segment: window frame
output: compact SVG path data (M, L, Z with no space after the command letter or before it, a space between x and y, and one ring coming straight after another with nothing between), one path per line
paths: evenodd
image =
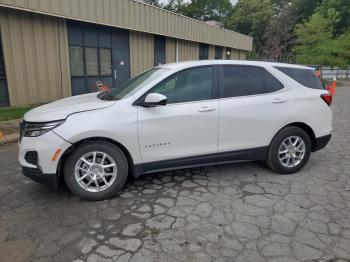
M195 66L179 70L168 76L157 83L153 86L147 91L138 98L132 105L135 106L141 106L145 99L148 94L152 93L155 88L159 85L163 84L164 82L169 80L178 74L179 74L185 71L195 69L206 67L212 67L213 72L212 81L213 85L212 86L212 98L210 99L205 100L201 100L182 102L166 104L166 106L177 105L192 103L196 103L206 101L215 100L219 99L219 70L218 65L203 65L199 66Z
M251 97L267 95L283 92L286 88L286 87L282 82L263 66L250 65L236 64L222 64L218 66L219 82L219 99L230 99L246 97ZM252 94L248 95L236 96L225 97L224 94L224 67L239 67L254 68L258 68L263 70L281 84L282 88L273 92L267 92L259 94Z
M108 31L101 33L96 26L90 27L84 24L79 24L74 26L73 25L73 30L77 30L81 35L81 39L78 41L70 41L70 37L69 32L67 32L68 36L68 50L71 46L74 47L78 47L82 48L83 58L82 56L83 68L83 75L72 75L71 67L69 73L71 79L76 78L84 78L85 83L89 78L98 78L100 79L104 77L111 77L113 81L113 72L114 68L113 59L113 55L112 34L111 37L111 46L109 47L101 43L101 36ZM93 48L97 49L97 68L98 74L94 74L88 75L87 73L86 64L87 60L86 55L86 48ZM109 49L111 54L111 74L101 74L101 65L100 50L102 49ZM88 33L95 30L96 30L97 34L97 44L93 45L89 44L87 40L86 40ZM69 67L71 65L69 59ZM70 60L70 55L69 58Z

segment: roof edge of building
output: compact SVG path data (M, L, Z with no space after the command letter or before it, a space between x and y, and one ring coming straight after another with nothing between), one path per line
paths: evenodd
M142 17L147 21L146 25L140 22L141 18L134 16L132 20L125 22L125 17L130 17L130 15L118 19L124 22L112 22L115 18L111 19L112 15L109 20L103 16L97 18L97 11L94 10L95 14L94 17L85 17L81 11L74 13L74 8L63 8L63 4L72 5L72 2L67 2L67 0L62 0L61 7L53 7L53 5L41 5L39 0L34 0L30 6L28 2L17 3L19 1L11 0L0 0L0 7L18 10L74 20L120 28L141 32L160 35L188 41L198 42L227 47L247 51L252 51L252 46L253 38L249 36L230 30L213 26L201 21L157 7L141 2L134 0L128 0L121 4L126 9L134 8L133 12L141 11L137 5L141 5L149 8ZM157 24L151 16L155 9L162 13L162 16L167 13L168 25L163 25ZM185 31L175 27L176 22L182 25ZM185 20L191 21L189 24L184 26L183 23L189 23ZM119 5L121 2L114 2L114 5ZM111 3L116 0L105 1ZM78 11L81 8L75 7ZM101 9L105 10L107 8L103 7ZM153 30L152 26L157 28ZM123 16L123 12L119 15ZM154 25L150 25L153 21ZM163 17L159 19L165 19Z

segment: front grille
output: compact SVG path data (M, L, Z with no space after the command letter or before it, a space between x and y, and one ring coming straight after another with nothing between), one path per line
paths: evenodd
M27 163L37 166L38 162L38 155L36 151L28 151L27 153L26 151L25 157L24 157Z

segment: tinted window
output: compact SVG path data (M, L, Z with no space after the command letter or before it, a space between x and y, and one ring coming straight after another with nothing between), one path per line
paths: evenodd
M215 59L222 59L222 47L218 46L216 46L215 49Z
M295 80L296 81L305 86L310 88L317 89L324 89L323 85L320 80L315 76L315 72L313 70L309 69L292 68L282 67L276 67L276 68Z
M100 61L100 71L101 75L111 75L112 73L112 62L111 49L105 48L100 48L100 57L99 55Z
M83 48L79 46L70 46L69 49L70 67L72 77L73 76L79 76L84 75L84 65L83 52Z
M156 66L161 65L166 63L166 42L165 37L161 36L155 36L154 39L154 65Z
M200 44L199 49L199 60L206 60L208 59L209 47L207 44Z
M186 70L178 73L172 76L159 84L153 88L152 92L161 93L167 97L167 103L177 103L194 101L207 100L212 98L213 74L212 67L200 67Z
M246 66L223 66L223 91L221 97L232 97L253 95L274 92L279 90L283 88L282 84L263 68Z

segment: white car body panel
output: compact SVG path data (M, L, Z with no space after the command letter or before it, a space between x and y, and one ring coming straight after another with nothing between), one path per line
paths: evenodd
M64 119L71 114L85 111L94 110L107 107L113 105L116 101L103 101L97 98L97 93L87 94L78 96L70 97L63 99L44 105L38 107L31 110L25 114L24 119L31 122L45 122Z
M217 153L218 124L219 108L218 100L211 100L207 101L200 101L187 103L171 104L167 106L163 106L148 108L138 107L138 125L139 141L142 160L144 163L150 162L206 154Z
M275 130L284 126L287 120L291 118L292 112L290 109L291 102L287 100L288 92L284 91L271 94L267 94L245 97L237 97L220 99L219 142L219 152L223 152L251 148L256 148L266 146L271 142L271 134L275 134ZM282 103L274 103L274 101L279 99L287 102Z
M40 168L41 171L46 174L52 174L57 172L57 166L60 159L63 154L71 145L71 144L60 137L56 134L54 132L50 131L38 137L23 137L21 142L19 144L19 161L22 166L32 168ZM38 153L39 165L37 166L31 164L26 161L24 157L28 151L37 151ZM60 153L57 157L56 160L52 160L53 155L55 154L58 149L62 149Z
M138 164L175 159L185 157L202 155L268 146L276 133L287 124L298 122L303 123L313 128L316 138L331 134L332 128L332 114L330 109L321 98L321 94L327 94L327 90L308 89L272 66L281 66L308 69L308 67L250 61L214 60L212 61L198 61L169 64L160 67L168 69L163 75L144 84L143 86L117 101L104 101L99 99L96 93L67 98L36 108L25 114L24 121L33 122L45 122L66 119L64 123L53 130L39 137L24 137L20 144L19 158L21 165L32 168L36 167L25 162L24 156L27 151L36 150L39 154L39 166L44 173L53 173L57 172L59 161L62 155L71 145L86 139L97 138L109 139L122 145L130 154L134 164ZM251 96L227 98L183 103L152 107L134 106L134 102L142 96L158 83L169 76L183 69L205 65L226 65L250 65L263 67L281 81L285 88L275 93ZM58 148L63 149L56 161L51 161L51 157ZM277 99L281 99L284 103L273 103Z
M139 151L137 131L137 107L130 106L134 100L133 96L128 99L116 101L113 106L98 110L92 110L77 114L73 114L67 118L66 122L53 131L66 140L73 144L85 139L92 138L103 138L110 139L119 143L127 149L131 155L135 164L141 163L140 151Z

